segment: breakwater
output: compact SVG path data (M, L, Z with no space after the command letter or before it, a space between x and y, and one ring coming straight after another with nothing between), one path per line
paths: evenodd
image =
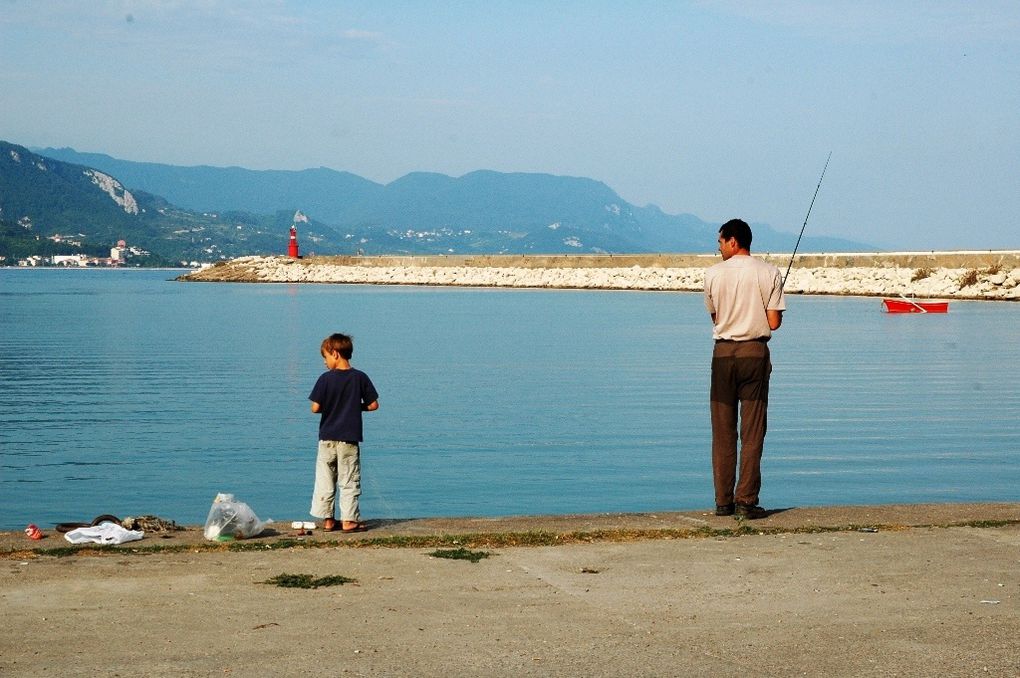
M282 256L249 256L223 262L181 276L179 280L193 282L250 282L421 285L537 288L696 291L703 289L705 268L721 260L717 254L637 255L462 255L440 256L341 256L294 259ZM833 253L797 255L785 287L788 293L868 296L903 296L1020 301L1020 251L971 252ZM754 254L784 270L791 259L787 253Z

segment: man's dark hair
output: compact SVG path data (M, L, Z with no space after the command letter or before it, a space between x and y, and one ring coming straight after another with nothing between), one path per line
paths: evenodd
M744 221L740 219L733 219L723 224L719 230L719 233L724 239L735 238L739 246L743 249L750 249L752 241L752 232L750 226Z

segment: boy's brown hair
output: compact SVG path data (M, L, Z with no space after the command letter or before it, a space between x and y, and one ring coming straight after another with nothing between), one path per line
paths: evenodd
M351 359L353 352L353 344L352 337L339 333L334 333L324 339L321 345L320 351L323 356L336 352L342 357L347 360Z

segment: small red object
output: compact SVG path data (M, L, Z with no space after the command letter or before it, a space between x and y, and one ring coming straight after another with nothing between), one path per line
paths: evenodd
M28 538L35 540L40 540L43 538L43 534L35 524L30 524L25 528L25 532Z
M288 256L291 258L299 258L299 248L297 240L297 230L295 225L292 225L290 229L290 234L288 246Z
M890 298L886 298L881 300L887 313L947 313L949 302L944 300L917 300L903 297L898 299Z

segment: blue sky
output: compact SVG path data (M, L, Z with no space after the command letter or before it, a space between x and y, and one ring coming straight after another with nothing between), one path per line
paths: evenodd
M1020 249L1020 1L825 1L613 2L448 2L184 0L0 0L0 139L28 146L67 146L136 161L274 169L331 167L387 184L410 171L432 171L457 176L478 169L584 176L603 181L629 202L719 222L735 216L798 232L828 152L834 153L807 229L810 234L841 236L893 249Z

